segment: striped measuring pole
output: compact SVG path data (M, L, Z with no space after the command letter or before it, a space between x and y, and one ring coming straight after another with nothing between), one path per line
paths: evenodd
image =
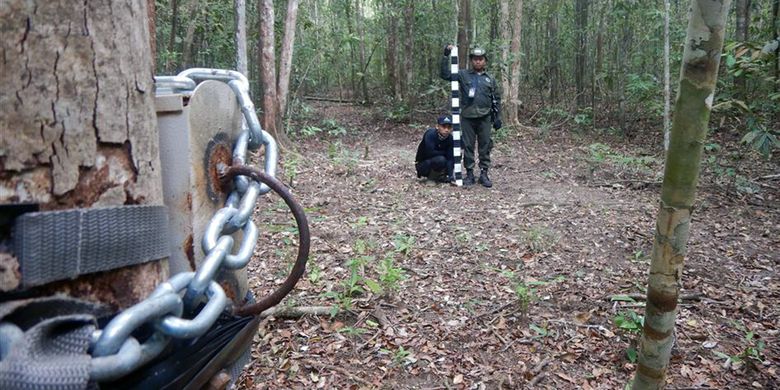
M451 106L453 129L452 133L453 139L454 172L455 184L460 188L463 184L462 166L461 143L460 115L459 82L459 74L458 51L457 46L453 46L450 52L451 66Z

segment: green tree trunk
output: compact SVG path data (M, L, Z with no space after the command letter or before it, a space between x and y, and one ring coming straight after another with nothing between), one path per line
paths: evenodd
M683 264L687 248L693 202L699 175L702 147L706 136L708 120L713 102L721 51L723 44L725 23L731 0L692 0L681 73L671 133L671 139L666 161L660 208L657 218L656 232L648 282L646 314L640 346L639 362L632 389L637 390L663 388L674 339L674 328Z

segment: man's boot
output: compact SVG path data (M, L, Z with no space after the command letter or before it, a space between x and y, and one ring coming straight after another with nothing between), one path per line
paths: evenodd
M492 182L489 177L488 174L488 169L482 169L480 175L479 179L479 183L488 188L492 187Z
M466 186L471 186L475 184L475 178L472 169L467 169L467 173L466 176L463 181L463 185Z

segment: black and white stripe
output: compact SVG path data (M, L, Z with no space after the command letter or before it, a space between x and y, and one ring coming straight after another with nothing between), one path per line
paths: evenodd
M451 104L453 129L452 133L453 139L454 173L455 182L458 187L463 185L461 145L460 112L459 83L458 49L455 45L451 50Z

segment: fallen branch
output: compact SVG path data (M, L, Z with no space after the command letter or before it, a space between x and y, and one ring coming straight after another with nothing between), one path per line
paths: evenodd
M315 96L304 96L303 99L308 100L318 101L322 101L338 103L353 104L357 104L357 102L355 101L350 101L337 98L317 97Z
M308 315L322 316L326 315L330 316L332 307L324 306L301 306L297 307L283 306L276 306L264 311L260 315L261 318L271 317L290 318L299 318Z
M647 300L646 295L639 293L634 293L632 294L618 294L606 296L603 300L611 301L617 297L625 297L630 298L634 300L641 301ZM683 294L678 297L678 301L701 301L705 296L701 293L690 293L688 294Z
M659 186L663 183L655 181L635 180L620 180L612 182L596 183L588 184L588 187L613 187L622 183L630 184L635 183L647 185L652 185Z
M780 174L770 174L772 175L768 175L754 178L753 181L760 180L767 180L780 179Z
M534 376L532 380L529 383L529 387L533 387L536 385L547 376L547 373L542 371L552 360L551 358L547 358L543 360L532 369L531 372Z
M369 386L373 387L374 384L359 377L355 375L340 367L324 363L322 363L312 360L307 359L303 361L304 363L313 366L318 366L318 367L338 372L346 376L350 379L356 382Z

